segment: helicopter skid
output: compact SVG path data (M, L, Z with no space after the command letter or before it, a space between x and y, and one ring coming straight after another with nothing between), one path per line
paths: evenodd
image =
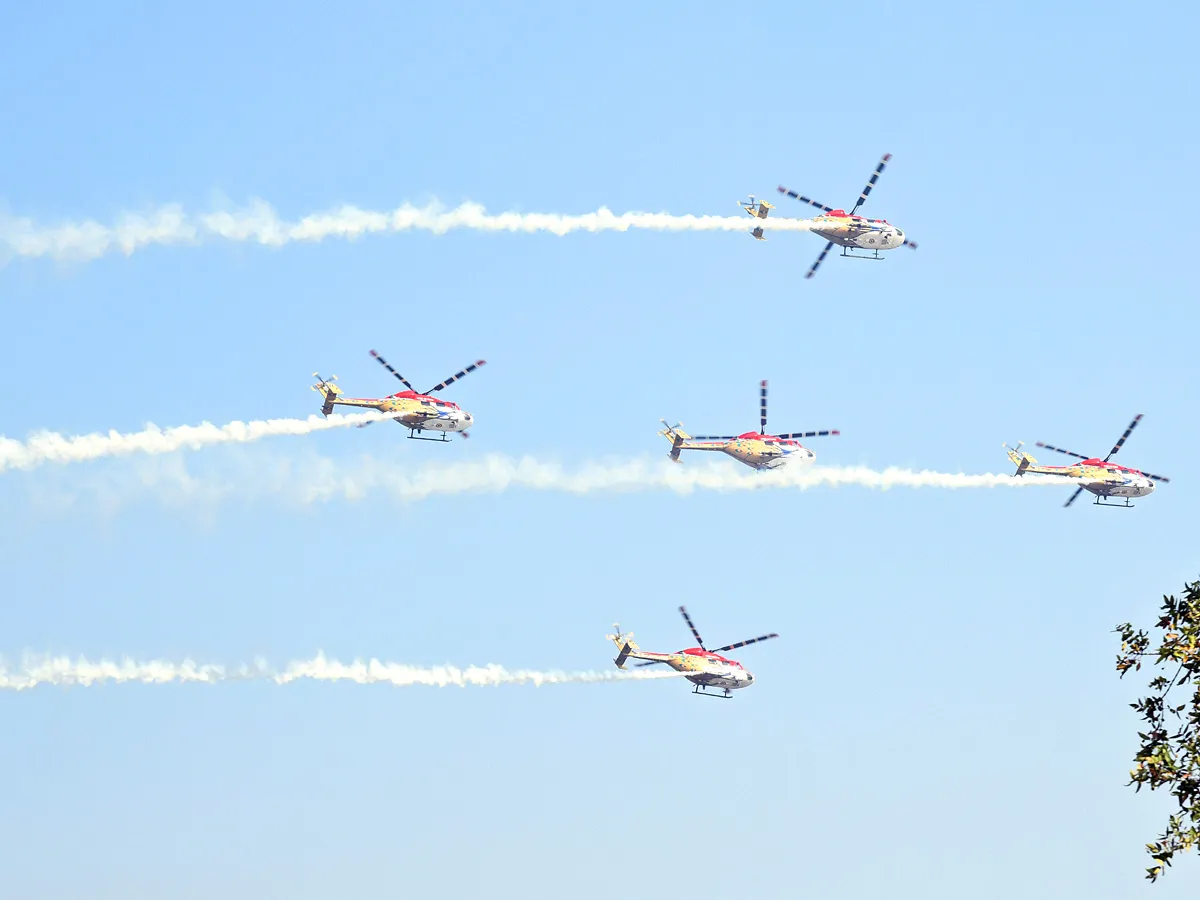
M1124 503L1114 503L1102 502L1104 498L1098 496L1094 502L1093 505L1115 508L1134 508L1134 505L1126 497Z
M732 694L729 688L725 688L715 689L724 693L715 693L709 690L707 685L696 684L692 692L697 695L713 697L721 699L732 699Z
M851 251L863 248L855 248L843 245L841 257L866 260L884 260L878 249L872 250L865 250L859 254Z
M449 442L447 435L443 432L440 437L426 437L417 435L415 432L410 431L408 439L421 440L435 442Z

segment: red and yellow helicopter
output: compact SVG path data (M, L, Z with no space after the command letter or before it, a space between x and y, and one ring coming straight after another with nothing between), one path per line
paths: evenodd
M692 436L681 430L682 422L670 427L665 420L659 420L666 428L658 433L673 442L669 455L674 462L681 462L680 453L684 450L720 451L757 470L772 469L794 462L813 462L816 453L798 443L798 439L818 436L839 435L839 430L808 431L776 435L766 434L767 412L767 380L760 383L760 432L749 432L736 436Z
M865 218L857 215L857 210L866 200L891 157L889 153L884 155L851 211L847 213L844 209L831 207L782 186L777 187L779 192L822 210L822 214L808 220L809 230L827 240L826 245L806 274L806 278L812 278L835 243L843 248L842 256L860 259L881 259L879 252L905 246L917 250L917 244L907 239L903 231L886 220ZM763 200L756 206L752 194L748 203L738 203L753 217L765 219L772 206ZM758 226L751 233L756 239L765 240L762 227Z
M1080 459L1082 462L1067 466L1051 466L1037 465L1036 459L1020 451L1023 441L1012 448L1004 446L1011 461L1019 467L1013 477L1030 473L1063 476L1076 481L1079 485L1063 506L1068 507L1074 502L1082 491L1086 490L1096 495L1095 505L1130 508L1130 499L1148 495L1155 490L1155 481L1169 482L1168 478L1111 463L1110 458L1118 452L1142 418L1142 414L1138 414L1104 459L1087 456L1037 441L1037 446ZM1124 498L1124 504L1101 502L1111 497Z
M626 660L630 658L640 660L638 667L664 663L683 675L694 684L693 694L731 698L731 690L749 687L755 679L739 662L720 656L724 652L780 636L773 633L727 645L711 651L704 647L702 639L684 607L680 605L679 610L691 630L698 646L671 653L644 651L633 640L633 633L621 633L619 625L614 624L615 633L606 636L618 646L619 654L614 660L618 668L624 669ZM710 693L710 689L718 690L723 693Z
M318 380L310 389L321 393L324 402L320 412L327 417L336 405L375 409L386 414L394 414L393 419L411 430L408 438L446 442L448 432L460 432L465 439L469 437L467 430L473 423L473 416L454 403L431 396L485 364L486 360L478 360L424 393L417 393L410 383L374 350L369 353L405 386L405 390L381 399L344 397L341 389L331 382L338 380L336 374L327 380L313 373ZM440 432L440 438L421 437L420 433L427 430ZM357 427L364 427L371 423L367 422Z

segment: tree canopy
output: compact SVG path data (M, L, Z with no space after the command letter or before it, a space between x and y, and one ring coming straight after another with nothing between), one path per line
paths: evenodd
M1160 616L1154 628L1155 636L1126 623L1115 629L1122 640L1116 666L1121 678L1131 671L1139 671L1144 661L1152 661L1156 674L1147 685L1148 694L1131 705L1143 721L1145 730L1137 732L1140 742L1129 784L1139 791L1146 785L1151 791L1166 788L1179 807L1169 815L1165 830L1145 848L1155 864L1147 869L1147 877L1152 883L1170 866L1175 855L1200 846L1200 581L1185 585L1182 597L1164 596Z

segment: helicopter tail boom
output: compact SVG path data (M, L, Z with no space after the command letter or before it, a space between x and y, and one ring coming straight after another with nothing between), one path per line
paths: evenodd
M617 625L614 625L615 633L606 636L619 648L619 653L614 662L618 668L624 669L626 661L631 658L644 661L643 665L651 663L663 663L668 662L674 658L673 654L645 651L640 648L634 641L632 632L622 633Z

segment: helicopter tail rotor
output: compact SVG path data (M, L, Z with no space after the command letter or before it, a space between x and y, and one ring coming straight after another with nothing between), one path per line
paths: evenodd
M1008 456L1013 463L1018 466L1017 471L1013 473L1013 477L1023 475L1029 466L1036 463L1036 459L1021 451L1024 442L1018 442L1015 447L1009 448L1005 442L1002 446L1006 449Z

